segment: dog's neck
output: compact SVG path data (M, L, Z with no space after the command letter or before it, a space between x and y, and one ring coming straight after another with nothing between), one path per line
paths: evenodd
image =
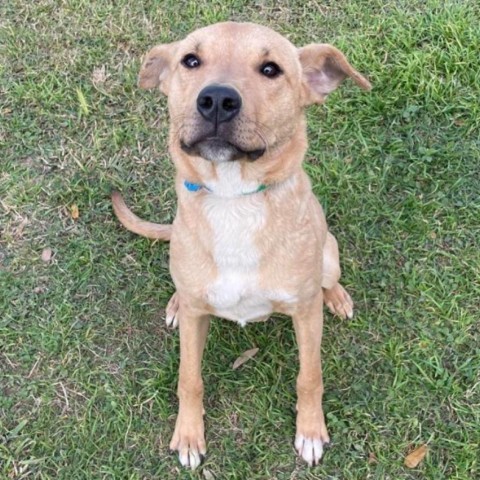
M208 188L218 196L231 198L241 196L250 192L254 192L258 190L260 186L265 184L259 179L249 178L244 171L247 166L238 161L234 162L222 163L215 165L215 174L204 180Z

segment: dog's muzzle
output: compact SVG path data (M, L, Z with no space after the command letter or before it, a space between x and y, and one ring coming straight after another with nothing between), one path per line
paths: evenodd
M197 98L197 110L204 122L203 131L194 141L188 142L181 140L180 145L185 152L191 155L197 155L207 160L217 163L242 159L253 161L257 159L265 153L265 148L249 150L240 147L234 140L235 126L232 122L240 113L242 106L242 99L240 95L234 88L222 85L214 84L203 88Z

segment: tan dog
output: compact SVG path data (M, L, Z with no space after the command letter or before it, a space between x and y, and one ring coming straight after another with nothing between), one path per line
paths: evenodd
M178 451L182 465L197 468L206 449L203 418L201 360L211 314L244 324L268 318L273 311L292 316L299 349L300 368L297 383L297 412L295 448L309 465L318 463L329 440L322 408L323 389L320 353L324 302L337 316L352 317L353 305L349 295L339 283L340 270L336 240L328 231L322 208L312 192L310 182L301 165L307 147L304 107L321 102L348 76L363 89L371 89L369 82L354 69L339 50L327 44L314 44L298 49L286 39L268 28L252 24L228 22L214 25L195 31L182 41L155 47L147 53L139 78L139 87L148 89L157 87L167 95L171 122L169 147L176 169L177 214L173 225L159 225L141 220L129 211L119 194L112 195L116 215L127 229L150 238L170 240L171 272L177 290L167 308L167 324L180 326L179 413L170 447Z

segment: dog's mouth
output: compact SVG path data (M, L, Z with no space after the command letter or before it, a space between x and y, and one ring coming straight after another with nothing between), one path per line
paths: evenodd
M183 151L190 155L200 156L206 160L217 163L232 161L243 159L254 161L261 157L266 152L265 148L246 150L218 136L211 136L199 140L189 144L182 140L180 141L180 145Z

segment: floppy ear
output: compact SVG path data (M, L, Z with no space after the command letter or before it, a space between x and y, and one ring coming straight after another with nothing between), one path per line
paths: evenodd
M341 51L329 44L312 44L299 49L299 57L303 72L305 92L305 104L308 105L312 103L323 103L328 95L338 87L347 76L351 78L357 85L366 90L371 90L371 83L351 66Z
M168 78L172 68L171 62L177 47L178 42L168 44L164 44L153 47L146 55L142 64L138 79L138 84L141 89L151 89L160 86L161 91L166 94L168 94Z

